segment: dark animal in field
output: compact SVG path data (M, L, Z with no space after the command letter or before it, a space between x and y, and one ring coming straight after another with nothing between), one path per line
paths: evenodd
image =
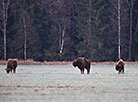
M117 63L115 67L115 68L118 72L119 75L121 72L124 74L124 65L125 65L123 60L121 58Z
M7 73L11 72L12 74L12 70L15 74L16 73L17 61L16 59L8 59L7 64L7 68L5 69Z
M91 61L83 57L81 57L77 58L77 59L73 61L73 65L74 67L78 67L80 70L82 75L83 73L84 75L84 69L88 70L87 71L87 74L90 74L90 69Z

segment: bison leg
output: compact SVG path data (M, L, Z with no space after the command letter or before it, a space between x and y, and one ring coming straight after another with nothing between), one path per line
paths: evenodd
M10 70L11 72L12 74L12 69Z
M13 72L16 73L16 69L13 69Z
M123 75L124 73L124 68L123 70Z
M119 69L118 74L124 74L124 69Z
M90 69L87 69L87 74L90 74Z
M81 69L81 74L84 74L84 69Z
M123 73L124 75L124 65L122 69Z
M124 74L124 69L121 69L120 73L123 74Z
M121 69L119 69L118 72L119 75L121 73Z

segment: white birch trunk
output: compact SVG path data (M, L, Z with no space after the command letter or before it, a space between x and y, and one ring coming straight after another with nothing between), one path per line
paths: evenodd
M132 55L132 49L131 51L132 47L132 22L133 10L134 0L131 0L130 6L131 4L130 9L130 34L129 47L129 61L131 61L131 55L132 57L131 53Z
M89 0L89 16L88 20L89 18L88 23L88 27L89 35L88 33L89 36L87 37L90 37L92 32L91 27L91 18L92 14L91 16L92 4L92 0ZM89 42L88 41L88 43L89 43Z
M60 54L62 54L63 53L64 43L65 29L65 26L63 29L61 41Z
M121 30L120 21L120 7L121 3L120 5L120 0L118 0L118 59L122 58L121 57L121 52L120 54L121 50L119 49L121 49L120 45L121 47L121 44L120 31Z
M130 31L129 38L130 36L129 43L129 61L131 61L132 57L132 24L133 18L132 20L133 16L133 10L134 2L137 0L131 0L129 5L129 1L127 0L128 6L130 10Z
M132 43L132 11L133 7L132 7L130 9L130 33L129 38L130 36L129 45L129 62L131 59L131 55ZM134 0L131 0L131 4L133 1ZM132 6L132 3L131 5Z
M2 1L3 11L2 9L3 22L3 31L4 45L4 60L6 60L7 56L7 50L6 48L7 44L7 40L6 42L7 38L6 34L7 32L7 24L8 14L8 10L10 1L8 0L7 1L7 3L4 2L4 0Z
M23 15L23 20L24 32L24 60L28 59L27 58L27 31L26 22L25 15ZM24 12L24 11L23 10L23 12Z

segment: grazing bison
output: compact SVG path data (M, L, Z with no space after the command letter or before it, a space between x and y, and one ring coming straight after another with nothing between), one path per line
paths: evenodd
M124 74L124 65L125 65L123 60L121 58L117 63L115 68L118 72L119 75L121 72Z
M14 73L16 73L17 61L16 59L8 59L7 64L7 68L5 69L7 73L11 72L12 74L12 69Z
M82 75L83 73L84 75L84 70L85 68L87 70L87 74L90 74L90 69L91 61L85 58L81 57L77 58L77 59L73 61L73 66L76 67L77 66L80 70Z

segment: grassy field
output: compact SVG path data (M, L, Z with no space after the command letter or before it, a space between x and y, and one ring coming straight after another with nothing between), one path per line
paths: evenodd
M0 65L0 102L138 102L138 65L126 65L125 68L125 74L117 74L117 73L114 68L114 65L92 65L91 68L91 74L80 74L80 71L76 68L75 68L71 65L19 65L17 68L17 73L15 74L11 73L7 74L6 73L4 69L7 66L3 65Z

